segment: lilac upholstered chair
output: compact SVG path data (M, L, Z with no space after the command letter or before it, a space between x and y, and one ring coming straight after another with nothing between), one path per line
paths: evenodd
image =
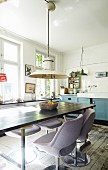
M83 115L79 115L77 118L70 121L68 121L64 122L60 128L57 132L51 132L47 134L46 134L35 141L34 140L34 144L40 151L44 151L51 155L55 156L57 158L56 163L56 170L60 169L59 168L59 158L67 155L73 150L76 145L76 141L78 137L80 134L81 129L83 121ZM51 166L47 168L49 168L54 169L55 165L51 165Z
M30 163L32 161L36 158L36 152L31 148L26 146L27 141L25 141L25 151L28 153L28 152L30 153L25 155L25 159L27 160L25 160L26 164ZM31 136L32 135L40 131L42 129L37 125L32 125L24 127L25 129L25 137ZM7 134L5 135L12 137L21 138L21 129L15 129L17 130L13 130L5 133ZM18 151L19 150L15 151L8 156L13 157L17 159L18 155L19 153L19 156L21 151L20 150Z
M74 166L83 166L87 165L90 161L90 157L85 153L80 151L82 150L79 148L82 148L77 146L80 145L79 143L83 143L86 147L86 142L88 139L88 133L91 131L93 124L95 116L95 110L90 108L86 110L83 114L83 124L80 135L79 136L77 140L76 147L77 145L76 150L74 152L72 157L70 155L65 158L65 162ZM73 156L74 159L72 159Z
M42 128L40 129L45 129L46 131L47 134L48 132L48 131L52 129L56 129L57 132L59 126L60 127L62 125L62 121L61 121L57 118L53 118L53 119L42 121L44 122L40 122L38 125Z
M88 134L91 130L94 122L95 114L95 110L90 108L86 110L83 115L84 118L83 125L81 132L79 138L78 136L77 144L79 143L83 143L82 142L86 145L87 142L86 142L88 139ZM77 161L77 166L83 166L87 165L90 161L90 157L85 153L80 151L80 149L78 150L79 156L79 161Z
M88 134L91 130L94 122L95 114L95 110L90 108L86 110L83 114L83 118L84 118L83 122L83 126L79 137L78 136L78 141L83 142L85 142L87 140L88 136Z

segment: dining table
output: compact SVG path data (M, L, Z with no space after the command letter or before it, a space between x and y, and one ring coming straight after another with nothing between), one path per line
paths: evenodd
M10 131L20 128L21 130L21 147L22 153L21 151L22 156L21 165L21 170L25 170L26 169L25 162L25 127L30 125L37 124L40 122L50 119L58 117L62 117L67 114L79 114L84 113L81 111L84 111L89 108L94 108L95 106L95 104L88 104L76 103L62 102L58 102L58 104L57 108L52 110L48 110L40 109L39 103L32 106L21 106L19 105L15 107L10 108L6 108L0 109L0 133L4 133ZM9 161L9 157L5 154L1 152L0 151L0 155ZM12 163L12 158L11 161ZM14 164L14 159L13 162Z

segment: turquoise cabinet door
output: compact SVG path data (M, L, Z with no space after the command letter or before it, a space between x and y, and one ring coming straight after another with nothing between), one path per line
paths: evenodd
M108 99L93 99L93 103L96 104L96 107L94 108L96 112L96 114L95 119L100 120L108 120Z
M80 103L90 104L90 98L77 98L77 101Z
M60 100L59 98L60 102L65 102L65 98L64 95L60 95Z
M60 101L65 102L70 102L77 103L77 96L69 95L61 95L60 97ZM67 116L77 117L79 115L77 114L67 114Z
M72 102L77 103L77 96L67 95L61 95L60 99L61 99L62 102Z

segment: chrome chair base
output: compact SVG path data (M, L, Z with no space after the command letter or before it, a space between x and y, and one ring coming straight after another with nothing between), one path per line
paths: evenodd
M28 164L35 160L37 156L36 152L34 151L32 147L27 147L25 151L25 163ZM14 151L9 154L8 156L13 159L17 161L17 162L21 164L21 150L20 149L15 151Z
M75 157L74 158L74 154L70 155L64 157L63 162L66 164L76 167L80 167L88 165L90 162L90 157L85 153L81 152L77 152L77 156Z

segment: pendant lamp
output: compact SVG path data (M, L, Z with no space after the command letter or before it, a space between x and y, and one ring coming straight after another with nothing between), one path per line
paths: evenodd
M79 74L77 75L82 76L84 75L85 76L88 74L84 72L83 65L83 53L84 51L82 46L81 59L80 64L81 70Z
M30 74L29 77L35 78L39 78L50 79L60 79L67 78L67 75L66 75L62 73L57 72L52 70L36 70L36 71Z
M49 15L50 11L54 11L56 7L54 3L55 2L45 0L47 4L48 18L48 46L47 51L48 49L47 54L47 58L45 58L43 62L44 62L44 69L42 70L37 70L29 75L29 77L33 78L37 78L52 79L62 79L68 77L68 76L62 73L56 72L58 71L50 70L52 69L52 65L54 61L53 60L49 55Z

